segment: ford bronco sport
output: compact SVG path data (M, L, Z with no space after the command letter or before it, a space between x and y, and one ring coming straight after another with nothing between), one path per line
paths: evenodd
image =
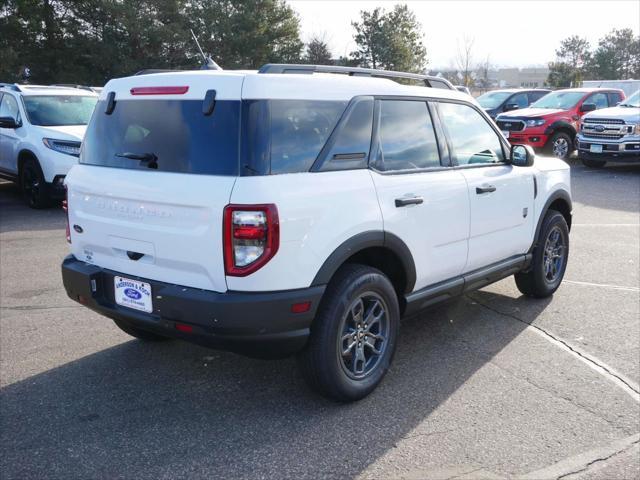
M110 318L125 332L145 340L176 338L254 356L284 356L296 352L306 380L320 393L341 401L357 400L371 392L387 372L396 347L400 318L443 300L514 274L519 291L534 297L548 297L560 286L567 264L572 208L568 165L558 159L535 158L530 146L511 146L475 100L436 79L416 75L337 67L265 65L259 72L212 71L159 73L112 80L104 88L83 142L79 164L67 175L70 254L61 265L64 284L69 297ZM383 76L418 79L424 86L403 85Z
M580 119L585 113L603 108L614 106L625 98L622 90L593 88L576 88L559 90L546 95L526 109L512 111L500 114L496 118L496 123L512 144L526 144L538 149L544 149L558 158L567 159L575 149L575 140Z

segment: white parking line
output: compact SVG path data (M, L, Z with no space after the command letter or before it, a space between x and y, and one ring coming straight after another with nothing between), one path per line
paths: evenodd
M585 286L601 288L605 288L624 291L636 292L636 293L640 292L640 287L635 287L623 286L607 284L602 284L587 282L567 280L564 278L563 283Z
M584 226L591 227L640 227L640 224L628 223L572 223L572 227L586 227Z

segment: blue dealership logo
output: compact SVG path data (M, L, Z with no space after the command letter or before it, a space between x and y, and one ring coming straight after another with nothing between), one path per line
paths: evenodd
M124 290L124 294L128 297L135 300L140 300L142 296L141 293L131 288L127 288Z

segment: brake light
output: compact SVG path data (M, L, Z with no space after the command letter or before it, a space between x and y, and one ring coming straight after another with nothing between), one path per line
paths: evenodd
M263 205L226 205L224 212L224 257L226 274L230 276L246 276L258 270L270 260L277 252L279 245L279 222L277 208L272 203Z
M157 86L153 87L135 87L130 89L131 95L157 95L180 94L184 94L188 91L189 87L187 86Z
M66 218L66 239L69 244L71 243L70 228L69 216L68 207L68 190L65 184L65 197L63 201L62 202L62 208L65 212Z

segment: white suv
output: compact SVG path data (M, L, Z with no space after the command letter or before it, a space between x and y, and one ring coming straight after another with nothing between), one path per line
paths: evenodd
M48 206L52 200L61 200L64 196L64 178L71 166L77 163L81 142L98 97L93 91L75 88L4 84L0 84L0 177L18 182L26 202L31 208L42 208Z
M105 87L87 131L79 162L67 177L71 253L62 264L64 286L71 298L114 320L122 330L140 339L157 340L173 337L254 356L283 356L297 352L306 379L318 391L341 402L359 399L371 392L386 373L395 350L401 316L514 274L519 289L528 296L545 297L557 290L567 265L571 205L569 169L561 159L535 158L528 146L510 147L495 125L471 97L451 89L439 79L408 74L331 67L266 65L258 72L208 71L159 73L112 80ZM382 75L417 78L427 86L411 86L397 83Z

